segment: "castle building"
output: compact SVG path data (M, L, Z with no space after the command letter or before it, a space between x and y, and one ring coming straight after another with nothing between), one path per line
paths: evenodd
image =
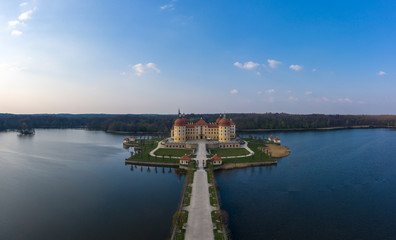
M236 137L236 125L231 119L227 119L225 114L220 116L216 121L217 122L209 123L205 122L202 118L196 123L189 122L188 119L181 115L179 110L178 118L175 121L171 129L171 138L173 138L174 142L184 142L188 140L197 139L212 139L217 140L220 142L229 142Z

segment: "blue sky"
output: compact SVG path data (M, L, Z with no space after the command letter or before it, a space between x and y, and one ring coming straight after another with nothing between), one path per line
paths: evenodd
M27 113L175 113L179 106L185 113L259 112L366 114L396 114L396 71L396 1L232 1L161 0L123 1L35 0L27 1L5 0L0 5L0 112Z

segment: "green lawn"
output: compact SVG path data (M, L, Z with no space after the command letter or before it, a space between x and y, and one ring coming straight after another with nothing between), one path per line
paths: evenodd
M138 153L127 159L130 160L144 161L153 162L163 162L178 163L180 159L170 159L168 156L157 158L150 156L149 153L156 148L158 144L162 139L158 138L154 139L146 140L145 141L139 142L138 147L142 148L143 150L138 152Z
M248 155L250 153L244 148L215 148L217 149L212 149L210 150L213 156L214 155L216 154L221 157L238 156Z
M252 155L254 156L246 157L231 159L222 159L223 161L223 163L234 163L253 162L260 162L272 160L269 156L262 152L258 150L258 146L259 147L267 146L265 145L269 142L266 140L257 140L243 139L248 142L248 147L256 154Z
M191 149L176 149L160 148L154 154L158 156L165 156L165 158L169 156L169 155L171 156L180 157L185 155L185 154L189 155L194 151Z

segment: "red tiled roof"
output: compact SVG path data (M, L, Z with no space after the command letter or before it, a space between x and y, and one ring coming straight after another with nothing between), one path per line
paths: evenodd
M190 161L191 159L191 157L187 155L185 155L181 157L180 160L186 160Z
M197 126L201 126L208 125L202 118L196 123L194 124Z
M235 123L234 122L227 119L219 118L216 121L216 123L208 123L204 120L201 118L198 122L194 123L189 123L187 118L183 117L184 118L180 118L176 119L174 124L171 129L172 130L174 130L174 126L185 126L188 128L193 128L196 126L207 126L210 128L218 128L220 125L225 126L235 125Z
M220 126L230 126L230 121L227 119L222 119L219 123Z
M276 140L281 140L278 138L278 137L274 139Z
M124 138L124 140L130 140L128 138Z
M174 126L184 126L185 124L184 120L180 118L178 118L175 122Z
M213 160L222 160L221 157L220 158L217 154L212 157L210 158Z
M272 136L268 137L271 139L274 139L274 137Z

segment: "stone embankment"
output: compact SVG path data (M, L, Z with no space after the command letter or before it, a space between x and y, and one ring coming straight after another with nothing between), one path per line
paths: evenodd
M175 163L161 162L154 162L144 161L132 160L126 159L125 162L127 164L132 164L146 166L151 166L168 167L179 167L179 163Z
M262 166L277 165L277 160L272 160L274 161L259 162L255 162L237 163L226 163L220 166L218 166L214 167L214 170L227 170L239 168L253 167L256 166Z

